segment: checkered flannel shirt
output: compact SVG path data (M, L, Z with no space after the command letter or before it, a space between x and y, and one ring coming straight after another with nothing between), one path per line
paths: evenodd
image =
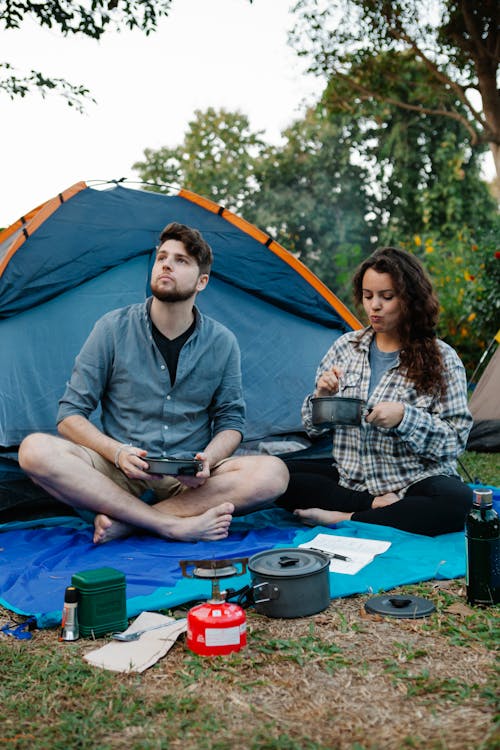
M445 370L446 394L439 396L417 393L411 380L398 370L399 362L385 372L368 400L368 390L370 378L369 347L374 334L370 327L362 331L350 332L338 338L321 361L316 374L316 382L322 373L335 365L341 367L344 373L341 379L339 395L366 399L368 410L384 400L404 403L404 415L400 424L392 428L377 427L363 421L360 428L337 426L333 432L332 456L339 473L341 485L355 490L366 491L375 496L392 491L402 497L410 485L433 475L459 476L457 470L457 457L465 448L473 420L467 405L467 390L465 370L456 352L447 344L438 340ZM311 437L323 434L325 430L313 427L311 416L311 394L306 397L302 407L302 416L305 429Z

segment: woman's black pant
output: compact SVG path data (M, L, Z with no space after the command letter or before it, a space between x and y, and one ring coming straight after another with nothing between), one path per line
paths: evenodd
M352 520L389 526L409 532L431 536L463 530L466 515L472 503L472 489L457 477L440 475L429 477L410 486L402 499L386 507L372 509L373 494L348 489L338 484L339 475L330 458L328 459L292 459L286 461L290 474L290 482L286 493L279 498L278 505L289 510L312 508L318 508L353 513Z

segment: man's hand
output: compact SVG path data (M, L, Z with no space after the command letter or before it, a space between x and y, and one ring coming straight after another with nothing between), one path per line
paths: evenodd
M204 484L206 480L210 477L210 464L209 459L205 453L200 452L195 455L195 459L203 462L203 467L201 471L197 472L196 476L179 475L176 477L179 482L190 488L196 488Z
M148 464L146 459L147 451L133 446L124 446L118 450L115 457L115 464L129 479L143 479L150 480L154 476L148 473L147 474Z
M388 428L396 427L402 421L404 414L404 404L400 402L381 402L376 404L366 417L366 421L374 426Z

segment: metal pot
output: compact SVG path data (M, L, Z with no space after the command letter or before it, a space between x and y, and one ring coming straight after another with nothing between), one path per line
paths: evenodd
M253 597L256 611L269 617L282 618L292 618L308 616L324 610L330 603L329 568L329 557L319 551L309 549L281 548L261 552L251 557L248 563L248 569L251 573Z
M339 425L359 425L361 422L362 413L366 403L363 399L355 398L334 396L336 397L320 397L311 399L312 407L312 421L314 425L323 427Z

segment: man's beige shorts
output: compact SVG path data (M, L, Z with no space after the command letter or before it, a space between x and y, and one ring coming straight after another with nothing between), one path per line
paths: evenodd
M160 479L142 480L129 479L121 470L117 468L110 462L93 450L84 446L80 446L89 455L93 468L105 476L109 478L116 484L129 493L139 498L143 497L148 490L154 493L154 503L180 494L188 488L172 476L164 476ZM151 505L150 498L145 499Z

